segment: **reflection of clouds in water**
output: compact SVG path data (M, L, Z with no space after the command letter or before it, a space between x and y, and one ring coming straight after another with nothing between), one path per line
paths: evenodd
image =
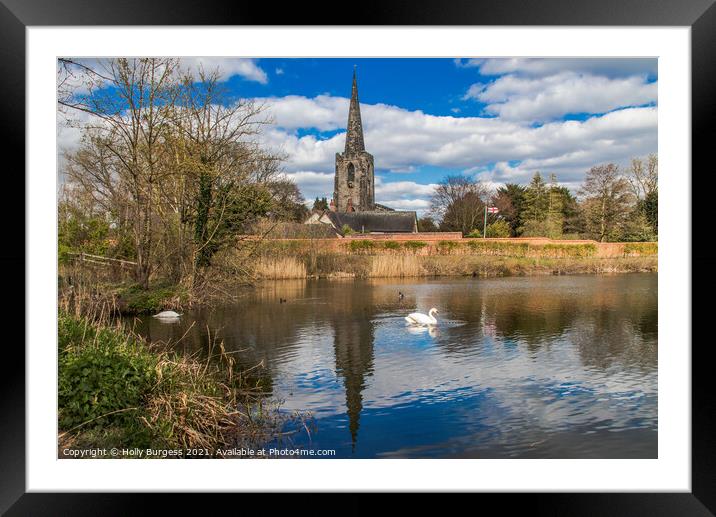
M284 399L286 410L313 410L325 437L335 425L337 439L345 439L349 428L352 444L387 451L409 446L405 443L388 445L375 438L375 433L418 435L411 447L450 440L457 454L475 440L512 450L545 440L546 434L562 432L594 433L656 427L657 318L655 276L633 275L609 277L516 278L483 280L308 282L270 284L237 307L216 312L208 319L213 326L220 324L229 349L246 349L242 356L249 365L265 358L275 395ZM402 316L417 309L424 312L435 305L443 316L436 327L407 326ZM398 289L406 295L402 301L396 295ZM277 298L286 298L289 302L280 305Z
M634 419L642 419L655 424L654 397L656 393L655 370L645 378L643 373L630 376L628 372L575 368L583 359L568 337L562 336L548 346L528 353L524 344L482 334L479 327L473 326L470 333L451 334L450 327L440 329L438 334L431 336L426 327L405 327L399 321L382 320L376 327L375 362L377 366L370 383L363 393L365 407L380 408L426 399L447 400L490 389L492 403L508 409L508 413L501 416L508 424L513 420L544 429L558 429L572 425L584 425L601 422L612 422L615 428ZM449 344L460 340L460 353L450 352ZM622 402L629 396L628 407Z

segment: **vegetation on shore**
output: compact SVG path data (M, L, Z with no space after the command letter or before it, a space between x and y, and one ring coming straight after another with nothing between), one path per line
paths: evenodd
M312 246L300 246L295 243L267 242L264 251L257 256L255 266L262 279L309 278L344 278L446 276L501 276L524 275L638 272L656 272L658 267L657 249L655 243L630 243L619 256L598 257L596 244L548 244L533 246L526 243L467 241L441 241L430 247L430 253L424 253L428 243L413 250L408 245L412 241L391 245L389 241L360 241L346 242L342 250L322 250ZM290 250L281 252L285 243Z
M130 447L162 449L206 449L212 451L219 447L256 447L280 435L282 427L291 419L304 417L300 415L287 416L279 412L276 404L266 400L263 386L238 370L233 357L219 343L204 357L179 355L149 343L117 324L113 325L63 310L58 319L59 374L58 393L58 419L61 448Z

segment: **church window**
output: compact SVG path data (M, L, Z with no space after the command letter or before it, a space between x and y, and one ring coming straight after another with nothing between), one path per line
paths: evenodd
M352 184L355 180L355 168L353 164L349 163L347 170L347 179L349 186L352 186Z

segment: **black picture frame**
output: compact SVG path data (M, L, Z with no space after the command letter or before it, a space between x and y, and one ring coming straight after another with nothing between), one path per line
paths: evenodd
M692 236L709 235L708 209L715 178L706 160L716 141L716 66L716 7L713 0L579 0L503 0L499 2L459 0L451 3L421 0L409 2L368 0L340 8L335 4L312 2L309 10L304 4L234 3L205 0L126 0L110 2L74 0L0 0L0 108L3 136L0 142L4 157L18 157L15 167L5 166L5 179L17 181L14 192L24 192L24 152L25 126L25 83L25 30L27 26L84 25L410 25L470 25L691 26L692 44L692 170L701 172L692 176ZM692 287L693 348L692 353L692 489L691 493L569 494L481 495L491 499L499 497L501 507L528 504L532 514L569 515L713 515L716 511L716 452L714 426L716 408L709 356L710 340L696 340L699 322L708 321L710 304L697 302L709 292L712 283L705 279ZM0 510L10 515L94 515L135 513L137 506L127 506L142 496L137 494L25 494L25 354L16 342L7 343L5 359L13 365L3 371L0 422L2 434L0 461ZM3 205L4 221L15 221L2 229L13 246L1 246L0 257L7 271L25 271L25 227L16 223L20 208L6 201ZM716 254L692 238L692 274L708 278L709 267L716 264ZM190 510L184 497L160 496L164 511L177 504ZM13 298L15 312L25 294ZM22 205L23 196L5 194ZM669 343L668 346L688 346L692 343ZM21 283L20 275L12 274L16 282Z

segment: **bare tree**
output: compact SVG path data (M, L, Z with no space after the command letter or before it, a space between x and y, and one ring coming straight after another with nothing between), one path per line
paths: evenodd
M97 60L92 66L72 62L72 66L84 73L83 89L57 99L61 105L93 115L93 121L83 127L93 133L93 143L108 153L115 165L116 183L126 189L130 201L137 266L135 272L136 279L144 288L148 286L153 264L155 245L156 207L159 181L166 173L167 153L162 141L170 124L170 117L177 92L175 72L178 63L176 59L153 58Z
M182 76L180 96L173 117L174 130L172 142L176 169L187 178L181 221L192 225L194 254L192 275L196 278L196 269L209 265L212 255L226 242L220 242L226 235L225 228L246 223L247 211L239 213L228 204L237 202L236 193L246 191L238 187L250 183L266 183L275 180L278 175L281 157L265 151L258 140L262 126L271 122L264 115L264 106L250 100L230 101L220 84L218 71L207 72L200 68L197 76L186 71Z
M484 216L485 201L488 197L488 190L484 184L463 176L448 176L438 184L432 197L430 213L433 217L441 220L440 228L449 231L460 231L464 234L468 234L474 229L478 227Z
M58 76L58 103L69 113L82 112L91 116L75 123L82 130L83 140L79 149L66 155L66 178L72 188L87 193L95 206L110 218L118 231L132 236L137 281L146 288L153 274L162 272L177 283L188 277L195 284L201 269L209 265L214 254L229 244L240 242L239 235L257 218L272 212L273 206L303 200L294 184L287 184L281 173L282 155L268 151L259 138L262 127L271 122L264 114L264 107L252 101L228 99L216 72L182 70L180 60L147 58L83 61L61 60Z
M657 192L658 188L658 156L655 154L650 154L646 159L646 164L642 158L633 158L630 166L627 170L627 177L636 198L642 200Z
M587 231L592 234L600 241L612 240L618 238L623 226L630 215L633 198L628 181L621 174L617 165L610 164L593 167L588 171L580 192L584 199L582 206Z

